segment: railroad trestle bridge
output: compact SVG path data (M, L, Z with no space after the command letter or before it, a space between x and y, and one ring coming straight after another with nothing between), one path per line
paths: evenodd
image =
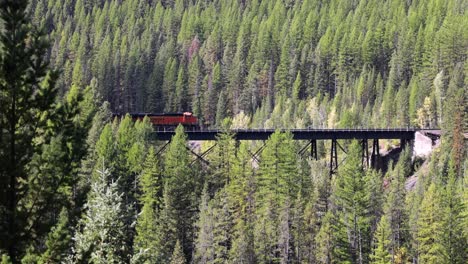
M359 140L362 147L362 158L363 166L367 168L372 167L376 167L377 160L380 155L379 150L379 140L400 140L400 146L412 145L414 141L416 133L419 132L429 137L434 140L440 137L441 133L439 129L394 128L389 129L385 128L359 129L311 129L235 129L227 131L223 130L186 130L185 132L189 141L216 141L219 135L227 132L233 135L233 139L237 141L247 140L252 141L264 141L263 145L256 151L252 153L252 158L258 162L258 157L265 146L265 142L275 131L288 132L292 134L293 140L307 141L304 147L302 147L298 153L302 155L310 151L310 157L318 161L317 140L331 140L329 161L330 175L337 171L339 165L338 158L338 148L346 153L345 149L339 144L338 140ZM162 153L175 133L173 130L156 130L152 135L153 140L168 141L158 152L158 154ZM202 153L197 153L188 147L188 149L197 159L206 164L210 164L205 158L207 154L213 150L214 145ZM372 141L372 148L369 154L369 141Z

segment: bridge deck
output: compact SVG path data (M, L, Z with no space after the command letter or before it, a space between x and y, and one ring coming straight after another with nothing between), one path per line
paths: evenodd
M390 139L413 140L417 131L423 131L423 130L412 128L398 128L394 129L289 129L291 130L280 129L280 131L287 131L291 132L295 140L320 140L343 139ZM229 131L233 133L236 140L267 140L275 131L275 129L239 129ZM212 140L216 140L218 134L223 132L220 130L188 130L186 133L189 140L198 140L203 141ZM174 131L155 131L152 136L155 140L170 140L175 133Z

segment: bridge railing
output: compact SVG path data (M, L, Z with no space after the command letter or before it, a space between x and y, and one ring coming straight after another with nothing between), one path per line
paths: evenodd
M407 127L405 128L334 128L336 129L328 128L262 128L254 129L250 128L242 129L233 129L228 131L233 133L246 132L274 132L277 130L283 131L300 132L329 132L353 132L362 131L360 132L369 131L376 132L383 131L381 132L389 131L387 132L402 131L420 131L435 130L439 130L438 128L424 129L413 127ZM221 133L222 130L210 128L196 128L186 127L185 132L195 133L198 132L206 132ZM156 132L165 132L170 133L175 131L175 128L161 127L155 127L154 130Z

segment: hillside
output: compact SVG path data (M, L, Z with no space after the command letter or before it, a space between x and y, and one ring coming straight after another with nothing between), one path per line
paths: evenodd
M244 113L254 118L252 126L262 127L276 106L282 116L272 117L271 127L285 126L358 127L405 127L410 126L439 127L442 122L444 102L455 99L453 95L465 80L468 40L466 2L454 0L406 1L397 0L337 1L292 0L258 1L190 1L186 0L164 1L149 0L43 1L34 0L30 5L33 21L47 30L51 37L52 45L50 55L53 67L63 70L58 86L63 93L73 86L95 85L102 99L110 102L112 110L118 112L159 112L192 111L208 125L220 125L224 117Z
M196 263L361 263L443 263L464 264L468 262L468 156L466 134L468 130L468 4L461 0L70 0L2 0L0 8L0 264L21 263L165 263L175 264ZM328 128L394 128L405 128L392 133L405 133L405 137L388 137L389 130L379 131L379 141L360 130L358 140L332 136ZM268 139L238 141L232 132L239 128L272 128ZM289 128L325 128L328 140L296 140ZM190 141L188 129L199 133L208 128L221 130L214 141ZM436 148L431 140L406 127L440 129ZM173 131L166 139L153 131ZM416 142L406 141L416 133Z

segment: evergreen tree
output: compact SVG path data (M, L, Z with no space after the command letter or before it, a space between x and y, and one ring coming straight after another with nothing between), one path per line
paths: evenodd
M406 244L408 240L408 216L405 207L406 194L405 183L406 176L410 174L410 153L408 149L405 149L401 154L398 162L394 169L390 172L391 178L390 183L390 187L388 191L384 208L384 212L388 217L392 231L391 252L393 259L401 249L407 246Z
M316 238L317 251L316 256L317 262L325 264L328 263L332 263L336 261L334 257L333 250L335 246L334 240L335 242L334 233L332 219L333 217L331 211L330 211L325 214L322 220L322 224Z
M138 215L136 227L136 236L134 242L134 252L142 252L142 256L139 257L149 262L156 262L155 245L154 245L157 235L157 228L158 214L161 209L162 188L161 173L158 160L156 156L153 148L150 148L149 152L146 158L143 171L139 183L142 195L138 198L142 206L140 214Z
M346 163L339 168L338 175L336 182L336 188L333 193L335 197L334 201L339 211L339 223L344 225L347 231L348 237L347 245L341 250L345 251L349 250L350 258L346 261L351 261L355 263L363 263L368 261L368 256L370 249L370 221L368 209L369 203L364 174L361 157L361 147L357 141L353 141L349 147Z
M234 223L232 235L232 243L230 255L230 260L233 262L245 262L250 263L254 262L254 247L253 234L255 199L254 201L255 187L256 185L254 172L250 161L251 157L246 143L241 143L237 150L237 154L233 161L231 179L227 187L228 197Z
M213 211L209 204L208 186L205 184L202 195L200 206L200 211L199 218L196 225L197 225L198 231L196 242L195 255L195 259L197 263L213 263L215 257L214 246L214 229L215 227L213 222L214 220Z
M445 235L443 244L447 253L447 261L450 263L463 263L468 256L468 242L463 233L464 218L463 214L464 206L462 202L462 194L458 186L460 181L456 176L455 167L451 158L449 164L450 165L447 185L445 187L445 191L443 195L443 199L444 213L446 217L444 220Z
M100 177L93 183L87 204L85 206L86 212L80 223L80 228L75 235L74 239L75 243L73 250L74 254L73 258L75 262L104 263L110 262L119 263L124 263L129 261L129 249L126 245L125 223L125 218L122 195L118 191L117 181L112 180L108 170L99 171Z
M72 240L70 228L69 218L67 210L63 208L59 216L59 219L56 226L52 228L51 232L50 232L46 241L46 245L47 249L41 256L38 263L54 263L63 262L70 253L71 244Z
M26 228L23 222L26 216L21 215L22 194L28 187L23 183L28 181L28 176L26 172L26 165L31 159L36 148L47 141L48 123L58 121L54 118L49 120L55 108L55 98L57 91L55 84L57 73L49 70L46 54L48 47L43 33L33 28L27 15L28 0L9 0L0 2L0 13L3 23L0 40L2 48L0 59L0 158L0 208L2 212L0 218L1 227L0 234L4 238L0 243L0 248L7 251L13 262L17 261L23 246L29 239L23 235L30 235L22 229Z
M391 237L391 231L390 224L389 220L386 215L383 215L380 220L376 230L374 234L374 247L370 256L371 262L377 264L388 264L392 263L392 257L390 253Z
M159 215L158 221L156 226L155 239L154 243L156 260L157 263L168 263L171 259L171 252L176 244L177 236L177 223L176 221L177 213L174 207L174 202L172 197L170 196L169 191L168 183L166 183L164 188L163 199L163 206Z
M174 250L171 259L170 264L183 264L187 263L187 262L184 256L184 253L183 253L181 244L178 239L177 241L174 248Z
M172 208L175 212L176 232L176 236L180 241L187 257L193 249L193 239L194 235L193 225L195 221L195 214L197 206L197 192L200 188L194 178L189 166L190 162L189 155L186 144L186 137L182 125L178 125L165 156L165 164L164 173L167 189L165 191L170 198L169 203L165 205Z
M215 256L214 263L226 263L229 258L229 252L231 244L232 222L230 209L229 207L227 194L225 189L221 189L216 195L212 202L213 202L214 212L213 210L214 222L214 230L213 235L214 248L213 248Z
M419 243L419 256L418 260L423 263L447 263L447 249L444 245L444 214L442 204L442 195L438 187L432 182L425 194L420 209L420 213L418 221L418 234L417 239Z

